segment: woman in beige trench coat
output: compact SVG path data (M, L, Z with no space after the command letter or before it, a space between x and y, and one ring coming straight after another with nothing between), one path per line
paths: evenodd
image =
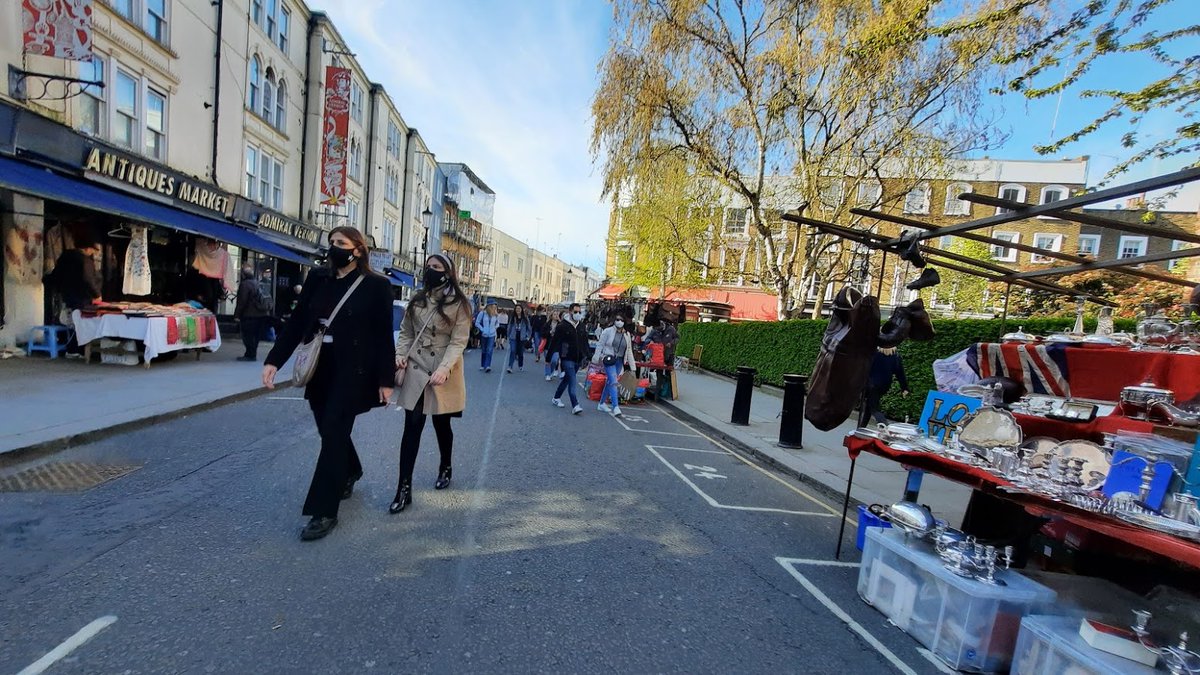
M389 508L390 513L396 514L412 503L411 482L426 417L432 417L441 456L435 489L445 489L450 484L453 437L451 418L461 416L466 400L462 355L468 341L472 319L470 302L460 289L453 263L447 258L436 254L428 257L423 275L423 288L411 301L403 319L396 347L396 366L405 370L404 382L399 388L398 406L405 409L405 425L400 448L400 472L397 493Z

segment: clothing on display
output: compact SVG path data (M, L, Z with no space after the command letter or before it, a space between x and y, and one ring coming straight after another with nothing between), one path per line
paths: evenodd
M195 256L193 260L192 267L198 271L203 276L224 281L229 267L230 258L228 250L224 244L211 240L202 239L197 241L195 248Z
M151 294L151 275L148 257L148 228L143 225L132 225L131 230L131 239L125 255L124 278L122 288L123 294L142 296Z
M877 299L845 286L834 299L831 319L824 336L810 382L810 387L805 403L805 418L820 430L829 431L845 421L862 398L876 351L876 343L880 328L880 311Z

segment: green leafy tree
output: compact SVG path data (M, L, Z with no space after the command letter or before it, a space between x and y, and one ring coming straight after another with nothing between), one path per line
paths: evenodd
M1060 95L1080 85L1089 74L1101 74L1132 59L1147 58L1163 67L1164 76L1135 77L1131 86L1104 86L1081 90L1079 98L1107 100L1108 107L1096 118L1045 145L1034 146L1040 154L1052 154L1107 127L1121 124L1122 117L1127 128L1120 144L1133 153L1109 172L1108 180L1147 159L1192 154L1200 150L1200 60L1197 45L1200 29L1196 0L1088 0L1073 11L1062 11L1031 44L1002 58L1000 63L1022 66L1024 71L1009 81L1008 88L1033 100ZM1180 114L1180 120L1172 135L1147 143L1138 127L1148 113L1166 109ZM1163 21L1168 10L1187 8L1191 13L1177 12L1189 20L1160 31L1149 27L1156 19ZM1105 85L1115 80L1104 78Z
M995 290L987 279L962 272L947 270L940 271L941 283L926 292L930 295L936 295L938 313L960 318L992 313L994 301L996 297ZM949 251L972 259L987 262L993 261L989 244L956 237L949 246Z
M761 282L777 294L780 319L797 314L812 278L821 288L856 274L854 250L840 239L772 226L772 212L805 207L807 215L867 230L875 225L849 213L852 206L876 207L894 202L921 181L942 176L949 161L998 142L993 121L986 116L982 95L1003 81L999 58L1024 48L1040 24L1039 1L971 0L762 0L614 0L615 27L593 102L592 152L603 159L605 193L615 193L667 147L678 151L696 175L713 180L730 200L727 205L748 208L748 247L761 252Z

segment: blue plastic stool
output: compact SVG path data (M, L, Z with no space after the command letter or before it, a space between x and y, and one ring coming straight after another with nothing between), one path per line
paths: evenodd
M71 333L71 329L64 326L52 325L36 326L31 328L27 345L27 355L32 355L36 350L48 353L51 359L57 358L59 354L65 352ZM40 332L43 341L35 340Z

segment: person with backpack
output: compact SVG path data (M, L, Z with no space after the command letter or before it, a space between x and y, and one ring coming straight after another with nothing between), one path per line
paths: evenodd
M241 271L241 279L238 289L234 317L238 322L245 353L236 360L245 362L257 362L257 348L264 331L265 323L270 313L270 306L255 276L253 268L244 266Z

